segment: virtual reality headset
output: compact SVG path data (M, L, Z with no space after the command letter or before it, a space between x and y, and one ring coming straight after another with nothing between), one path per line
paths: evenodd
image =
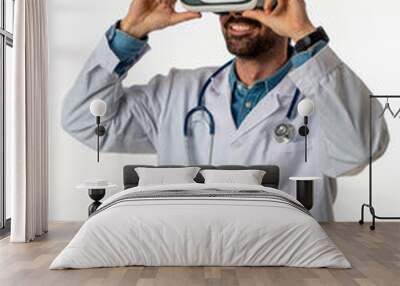
M255 8L263 8L264 4L264 0L181 0L182 4L186 10L190 11L199 12L209 12L220 13L235 12L247 10L251 10ZM276 6L277 0L273 1L273 6Z

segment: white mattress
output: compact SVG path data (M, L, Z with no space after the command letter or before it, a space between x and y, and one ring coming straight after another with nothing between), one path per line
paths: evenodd
M350 268L350 264L341 252L330 239L320 226L311 216L288 204L252 198L208 198L184 197L186 198L150 199L124 201L114 204L88 219L68 245L51 264L50 269L106 267L135 265L156 266L277 266ZM102 206L106 206L124 195L134 192L172 190L200 190L216 188L230 191L237 190L261 190L280 195L295 201L291 196L277 190L260 186L217 184L186 184L182 185L154 186L138 187L123 191L107 199Z

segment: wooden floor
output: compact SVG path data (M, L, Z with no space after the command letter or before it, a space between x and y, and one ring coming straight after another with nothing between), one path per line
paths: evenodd
M0 241L0 286L37 285L73 286L78 285L130 285L143 286L164 285L169 286L192 285L206 286L219 285L233 286L290 285L365 285L400 286L400 223L379 223L375 232L371 232L367 225L361 226L355 223L337 223L322 225L353 265L351 270L314 269L302 269L278 267L205 267L135 267L81 270L48 270L49 264L68 242L80 227L79 223L52 223L48 235L30 244L9 244L8 238Z

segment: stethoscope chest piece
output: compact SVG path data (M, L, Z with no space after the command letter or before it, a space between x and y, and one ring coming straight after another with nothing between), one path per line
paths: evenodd
M282 123L278 125L277 125L274 131L274 135L275 139L278 143L290 143L294 138L296 134L296 130L294 126L292 124L286 123Z

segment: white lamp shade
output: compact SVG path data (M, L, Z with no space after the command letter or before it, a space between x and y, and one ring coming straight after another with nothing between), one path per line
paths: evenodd
M314 111L314 105L313 100L305 98L307 99L303 99L298 105L298 112L301 116L306 117L310 116Z
M90 111L93 116L97 117L97 116L101 117L105 115L107 109L107 105L106 104L103 100L99 99L96 99L92 101L90 105Z

